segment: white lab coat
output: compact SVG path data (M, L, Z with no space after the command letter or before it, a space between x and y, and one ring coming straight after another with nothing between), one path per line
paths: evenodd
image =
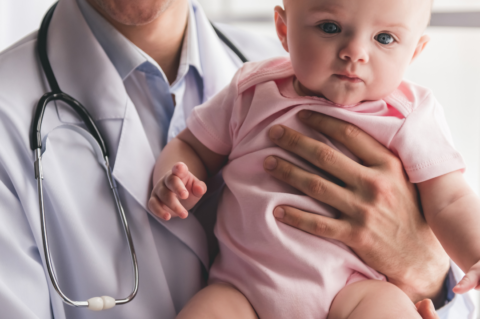
M48 52L51 63L61 89L76 98L89 110L109 146L114 164L113 175L117 182L130 226L139 262L140 288L137 297L129 304L103 312L97 313L64 305L52 286L46 272L41 236L36 184L33 167L34 156L29 146L29 132L34 108L39 98L49 89L35 52L36 34L29 36L0 54L0 318L174 318L177 311L204 283L202 279L208 266L207 238L199 221L193 216L183 221L176 219L164 224L145 213L152 170L155 159L135 108L128 96L117 72L87 26L74 0L61 0L52 19L48 35ZM61 288L72 299L85 300L93 296L106 295L123 298L130 293L133 283L130 258L103 169L97 163L90 144L78 134L58 127L80 123L67 107L52 104L48 107L44 118L42 132L45 150L43 154L45 201L50 242ZM212 28L200 27L198 31L204 77L204 98L208 99L228 83L242 62L218 39ZM224 28L225 32L252 61L280 54L280 48L264 38ZM198 23L207 24L206 18L196 4ZM459 316L450 311L444 318L466 318L466 312ZM460 306L458 311L468 311L466 307ZM184 110L187 117L191 110ZM166 243L161 248L157 243Z

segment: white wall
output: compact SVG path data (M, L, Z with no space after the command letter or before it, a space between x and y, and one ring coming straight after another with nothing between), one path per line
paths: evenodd
M7 47L26 35L39 28L41 20L44 14L55 1L53 0L0 0L0 51Z

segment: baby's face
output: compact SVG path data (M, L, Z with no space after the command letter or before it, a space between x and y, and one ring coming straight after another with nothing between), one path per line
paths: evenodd
M277 32L286 50L290 52L293 67L299 83L298 89L305 95L322 96L337 104L349 105L368 100L377 100L385 97L398 87L408 65L421 52L428 41L428 36L422 34L429 20L431 0L285 0L285 10L279 7L275 7Z

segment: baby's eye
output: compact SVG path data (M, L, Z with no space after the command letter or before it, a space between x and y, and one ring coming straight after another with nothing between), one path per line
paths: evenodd
M329 22L325 23L324 23L319 26L322 31L329 34L332 34L340 32L340 29L336 24Z
M375 38L378 42L382 44L387 45L393 42L394 40L394 39L390 34L386 33L380 33L382 34L378 34Z

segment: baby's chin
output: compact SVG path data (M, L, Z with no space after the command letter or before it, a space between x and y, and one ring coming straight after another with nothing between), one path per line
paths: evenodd
M328 94L324 94L324 97L328 100L335 104L345 106L351 106L356 105L369 99L365 98L367 97L347 94L342 94L329 96Z
M360 88L350 88L343 86L325 86L321 89L315 90L308 88L301 83L296 79L294 85L295 89L300 96L314 96L324 98L329 101L337 105L346 106L353 106L363 102L377 100L381 99L389 94L382 94L385 92L372 92L372 90L367 90Z
M370 94L364 94L367 92L359 92L356 94L352 92L348 93L341 92L334 92L337 94L323 94L323 97L328 100L337 105L346 106L353 106L364 102L380 100L389 95L387 94L383 94L380 92L370 92Z

